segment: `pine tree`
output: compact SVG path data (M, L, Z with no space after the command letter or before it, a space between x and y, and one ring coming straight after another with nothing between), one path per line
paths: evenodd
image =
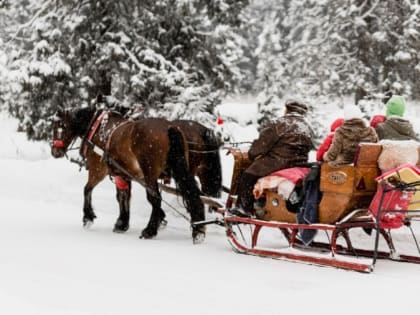
M46 139L49 132L47 118L53 114L58 106L72 107L88 105L97 94L114 95L126 104L141 103L151 114L165 116L172 118L188 116L209 124L215 120L212 111L222 92L233 91L244 75L238 64L242 59L241 37L234 30L241 23L240 12L248 1L241 1L192 1L172 0L148 1L62 0L57 1L45 0L32 3L31 10L33 17L20 26L18 33L9 35L12 41L17 42L17 38L22 38L18 56L8 65L14 70L21 85L22 98L10 102L9 109L20 121L20 128L26 131L30 139Z

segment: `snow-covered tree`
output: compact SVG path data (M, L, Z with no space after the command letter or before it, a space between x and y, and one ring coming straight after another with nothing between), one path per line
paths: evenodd
M21 84L21 98L9 101L10 111L20 119L21 127L33 139L46 138L49 132L46 118L50 117L59 105L70 107L86 105L98 94L112 94L125 103L141 103L154 115L168 116L172 118L188 116L206 123L215 121L212 110L222 93L233 91L243 76L239 63L242 59L241 37L234 30L241 23L240 12L248 1L242 0L196 1L172 0L149 1L61 0L33 1L30 8L32 17L18 27L16 33L9 33L7 40L15 42L14 58L9 63L13 79Z
M331 95L338 96L354 93L356 101L366 97L381 98L386 91L415 96L418 76L419 53L420 15L418 1L387 0L383 1L371 0L302 0L290 1L284 0L266 4L255 0L252 5L270 9L265 20L263 10L254 10L261 15L260 39L262 43L259 53L257 77L256 84L260 86L260 90L273 91L277 94ZM263 88L261 82L267 85Z

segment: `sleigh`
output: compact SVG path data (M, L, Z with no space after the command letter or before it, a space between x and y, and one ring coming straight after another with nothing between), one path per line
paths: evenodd
M378 259L386 259L403 262L420 263L420 249L414 232L420 213L420 171L416 166L405 165L381 175L377 162L382 147L378 144L360 144L354 164L333 167L327 163L321 164L320 179L320 189L322 196L318 210L319 223L297 223L296 213L289 211L284 198L272 189L265 189L256 203L257 217L242 217L230 214L229 210L236 205L236 199L240 175L250 164L247 153L235 148L228 148L228 153L233 154L234 164L231 185L225 207L218 211L224 214L223 221L230 244L236 252L324 266L330 266L363 272L372 272ZM308 244L301 239L302 231L316 234L315 238Z

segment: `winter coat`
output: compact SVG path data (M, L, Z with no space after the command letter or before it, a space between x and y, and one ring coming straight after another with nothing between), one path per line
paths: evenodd
M311 138L313 133L309 125L301 114L294 113L288 113L275 122L270 124L261 131L259 138L253 142L248 153L250 160L254 161L246 171L248 173L261 177L265 176L277 170L298 166L307 166L308 154L313 147Z
M375 129L380 140L384 139L395 140L418 140L414 131L412 124L407 120L397 116L392 116L384 122L377 125Z
M332 144L329 149L324 155L324 160L329 162L333 165L350 164L354 162L355 153L360 142L377 142L378 140L375 130L371 127L367 126L363 120L359 118L351 118L353 119L346 120L342 126L336 130Z
M344 123L344 119L342 118L338 118L332 123L330 128L331 132L324 140L323 142L318 149L316 155L316 160L321 162L324 154L329 148L332 143L332 142L334 135L334 131Z

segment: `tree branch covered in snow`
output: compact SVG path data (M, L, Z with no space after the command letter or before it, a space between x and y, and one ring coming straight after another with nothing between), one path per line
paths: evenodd
M7 11L11 16L25 4L30 13L27 20L15 25L14 32L10 32L9 41L14 41L18 33L24 39L15 43L8 53L15 56L7 62L14 84L20 85L21 99L7 99L10 112L20 119L20 129L26 131L31 139L45 139L49 133L47 120L60 104L69 107L87 105L98 94L112 94L126 104L141 103L158 114L170 115L174 103L185 108L184 112L195 113L205 124L216 119L211 109L218 103L220 94L235 89L242 77L242 71L238 65L242 57L235 30L240 22L240 12L248 0L233 1L225 0L214 3L199 0L188 2L178 0L142 1L121 0L116 2L101 0L47 0L41 1L23 0L28 3L14 4L13 8Z

